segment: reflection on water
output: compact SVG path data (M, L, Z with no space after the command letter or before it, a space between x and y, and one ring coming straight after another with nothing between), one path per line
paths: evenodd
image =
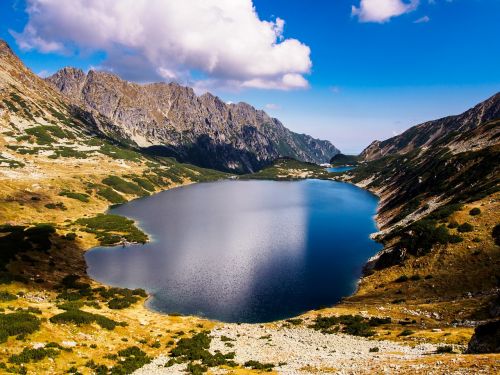
M154 240L146 245L109 248L96 248L86 254L90 276L107 284L128 287L143 287L154 295L147 304L158 311L200 315L224 321L261 322L292 316L306 310L337 302L341 297L352 293L363 263L381 247L367 237L375 228L372 217L375 213L376 199L369 193L350 185L336 182L310 180L297 182L251 181L229 181L194 185L169 191L131 202L111 210L111 212L137 219L142 227Z

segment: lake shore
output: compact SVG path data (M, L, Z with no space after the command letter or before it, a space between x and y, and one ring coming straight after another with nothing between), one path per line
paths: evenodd
M283 321L266 324L243 325L242 341L236 340L231 348L241 360L252 357L263 361L267 359L266 349L272 348L272 344L255 337L269 329L277 341L284 340L283 346L293 348L302 340L300 336L312 330L306 326L319 315L325 316L352 315L358 314L376 317L392 316L394 324L375 330L375 335L366 345L373 341L375 346L378 340L398 342L405 348L427 343L436 346L453 344L458 349L463 347L472 334L473 328L453 327L446 321L436 319L428 311L418 312L413 305L404 303L393 305L385 298L363 300L364 290L369 283L375 286L380 282L371 276L368 280L361 278L363 288L334 307L308 312L298 318L303 320L298 327L282 327L289 324ZM152 357L161 357L168 353L171 347L168 343L204 330L225 329L235 329L235 325L221 323L198 318L194 316L180 316L164 315L150 311L140 302L124 310L98 309L85 306L85 311L101 314L117 321L127 321L128 327L118 327L109 332L92 326L61 326L49 324L38 333L33 334L30 340L37 343L46 343L50 341L75 343L80 356L86 357L111 367L115 362L104 356L135 344ZM380 368L403 373L427 373L431 370L448 367L466 372L470 369L476 373L492 373L498 366L498 356L464 356L455 354L429 355L423 353L410 359L402 356L395 367L390 367L389 359L391 354L382 349ZM365 363L362 356L358 362L358 352L354 347L352 352L346 350L343 363L333 368L328 367L331 363L327 356L334 355L321 347L324 340L344 341L345 335L335 333L329 334L311 332L310 347L304 354L305 358L315 357L316 347L321 354L317 367L303 367L301 373L352 373L354 366L359 366L360 373ZM14 282L4 289L13 293L23 292L24 296L9 304L15 308L38 307L42 312L41 317L48 319L61 310L57 309L57 293L40 287L28 286ZM38 374L64 373L75 358L68 352L53 362L42 362L37 365ZM105 206L81 205L70 207L65 216L81 217L107 211ZM397 322L412 316L420 320L418 325L409 325L416 333L409 336L398 336L405 328ZM97 245L95 238L90 233L78 241L81 253ZM83 358L75 363L83 373L88 373L83 363L88 360ZM290 361L290 368L298 368L301 359ZM12 339L8 341L17 347L23 343ZM299 170L299 174L313 177L312 173ZM104 285L91 280L92 287L100 287ZM84 276L85 269L75 270ZM122 341L126 337L134 337L127 342ZM250 373L254 370L246 369L242 373ZM97 343L97 349L90 348ZM79 256L75 249L74 257Z

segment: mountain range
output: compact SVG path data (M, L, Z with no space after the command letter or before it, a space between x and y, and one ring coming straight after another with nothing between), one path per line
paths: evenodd
M142 85L126 81L111 73L91 70L86 74L82 70L73 68L63 68L46 80L75 106L82 108L90 114L99 125L100 130L111 137L117 137L127 143L152 154L175 157L178 161L189 162L205 167L234 172L250 172L255 171L269 164L277 158L285 156L308 162L323 163L339 152L330 142L313 138L307 135L295 133L286 128L280 121L245 103L228 104L208 92L198 97L193 89L174 83L154 83Z

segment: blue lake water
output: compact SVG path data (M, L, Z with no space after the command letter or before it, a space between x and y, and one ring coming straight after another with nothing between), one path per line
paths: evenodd
M95 279L109 285L146 289L152 296L147 303L150 308L167 313L193 314L227 322L265 322L294 316L305 311L334 304L354 291L363 266L367 259L381 249L380 245L369 239L369 234L377 230L372 216L376 213L377 198L368 192L346 183L315 180L289 182L265 181L228 181L197 184L167 191L148 197L135 200L110 210L110 213L123 215L137 220L141 228L151 236L152 241L147 244L96 248L86 253L89 275Z
M327 168L327 171L330 172L343 172L351 170L355 168L356 167L350 166L341 166L337 167Z

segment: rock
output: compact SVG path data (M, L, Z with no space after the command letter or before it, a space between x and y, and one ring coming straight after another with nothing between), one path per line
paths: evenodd
M497 320L490 322L477 326L473 335L468 345L467 352L476 354L481 353L500 353L500 320Z
M482 148L489 144L494 144L498 141L495 139L489 139L486 143L482 138L484 135L479 132L473 136L465 140L459 139L462 134L472 130L489 121L500 117L500 92L490 98L463 113L459 115L446 117L432 121L426 122L415 126L402 133L383 142L377 141L372 142L360 155L360 159L366 161L375 160L387 155L396 154L406 154L418 148L428 148L443 142L452 149L460 150L463 149L470 149L473 144L482 144ZM420 178L418 178L419 183L425 182Z
M251 172L263 167L279 157L287 156L307 162L324 163L339 152L330 142L316 139L304 134L295 133L286 128L280 121L245 103L227 104L217 97L209 93L197 96L192 88L181 86L175 83L158 83L141 85L125 81L113 74L91 70L86 75L81 69L65 68L45 80L77 105L84 109L86 118L90 116L100 130L109 135L130 141L152 153L168 156L174 156L181 161L188 161L205 167L238 172Z

